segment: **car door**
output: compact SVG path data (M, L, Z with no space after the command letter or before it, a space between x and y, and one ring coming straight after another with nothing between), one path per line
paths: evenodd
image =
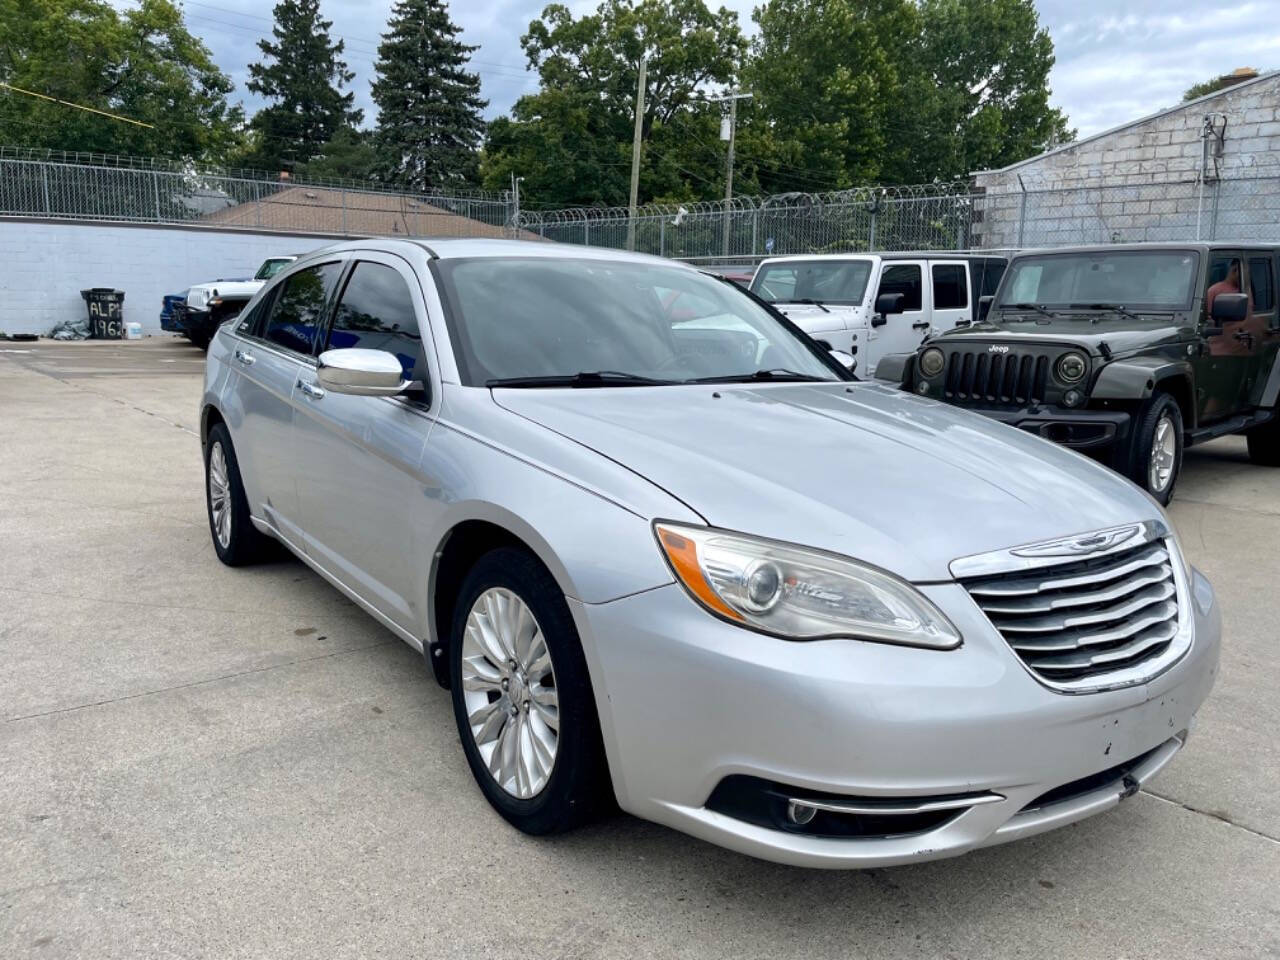
M964 261L931 261L929 265L932 308L929 327L925 332L926 336L952 330L959 322L971 320L970 304L973 294L970 285L968 264Z
M354 396L323 390L311 368L303 374L295 416L294 445L304 540L309 557L396 625L415 634L423 618L415 588L425 575L413 558L420 555L414 538L422 532L412 518L424 498L418 469L434 417L430 394L431 378L421 336L429 329L421 287L411 265L395 255L356 251L342 280L331 319L318 342L316 351L357 347L390 351L399 358L407 380L420 381L423 387L397 397Z
M1249 292L1249 313L1239 331L1248 353L1248 357L1239 405L1243 410L1255 406L1270 367L1269 359L1273 358L1277 343L1277 309L1273 254L1267 251L1249 251L1246 256L1246 288Z
M1246 257L1242 250L1214 250L1210 254L1202 323L1205 331L1221 330L1204 338L1202 349L1194 362L1197 385L1197 402L1199 421L1209 423L1234 415L1246 405L1249 394L1246 389L1260 349L1259 339L1251 329L1251 319L1229 322L1217 327L1211 316L1211 300L1220 293L1239 293L1247 290Z
M928 332L928 292L924 282L925 260L891 260L883 263L875 297L872 301L873 310L878 297L887 293L901 293L903 312L885 317L873 316L870 334L871 352L868 374L873 374L875 365L881 356L915 351Z
M283 536L297 544L299 515L293 454L293 414L296 386L303 371L313 371L312 344L341 269L341 261L306 266L283 279L237 328L232 363L236 379L229 390L239 403L241 427L233 437L252 513L270 522Z

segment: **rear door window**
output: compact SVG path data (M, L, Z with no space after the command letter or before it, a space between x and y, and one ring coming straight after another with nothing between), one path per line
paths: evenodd
M267 341L288 350L305 355L311 355L317 331L323 322L331 293L341 271L341 263L334 262L306 268L293 273L284 280L261 337Z
M392 353L400 360L406 381L425 379L425 369L418 369L421 359L421 337L412 292L401 274L390 266L369 261L360 261L355 266L340 297L326 343L326 349L360 348L381 350Z
M931 267L933 287L933 309L946 309L963 308L968 306L968 294L965 265L960 264L936 264Z
M1275 306L1273 275L1269 258L1251 258L1249 262L1250 280L1250 293L1253 311L1258 314L1268 313Z

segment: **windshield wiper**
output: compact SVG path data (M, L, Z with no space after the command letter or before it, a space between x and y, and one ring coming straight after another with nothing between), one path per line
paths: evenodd
M815 305L827 313L831 312L823 302L810 298L797 298L799 299L782 300L776 302L783 303L790 303L808 305Z
M1084 309L1089 310L1112 311L1117 313L1129 319L1138 320L1142 319L1140 316L1127 309L1123 305L1108 303L1072 303L1067 306L1071 309Z
M1035 311L1052 320L1056 315L1041 305L1032 303L1021 302L1010 304L1001 304L1001 309L1024 310Z
M763 381L768 382L836 382L829 378L808 374L801 373L783 368L760 369L749 373L704 377L692 379L684 382L691 383L722 383Z
M487 380L484 385L489 388L500 387L530 388L632 386L672 385L678 381L654 378L618 371L605 371L580 372L570 375L554 375L496 378Z

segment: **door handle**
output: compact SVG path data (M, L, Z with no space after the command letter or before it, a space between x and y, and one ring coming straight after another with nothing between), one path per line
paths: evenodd
M299 379L296 385L305 395L314 399L320 399L325 397L325 390L312 382Z
M246 366L252 365L255 361L255 357L252 355L240 349L236 349L234 355L236 360Z
M911 325L913 329L927 329L931 326L929 322L918 322Z

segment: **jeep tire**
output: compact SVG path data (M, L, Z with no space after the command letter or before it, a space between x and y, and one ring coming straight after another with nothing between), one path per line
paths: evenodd
M1167 393L1157 392L1140 409L1135 419L1131 443L1128 473L1131 479L1148 492L1163 505L1169 504L1180 471L1184 449L1183 422L1180 410L1174 398Z

